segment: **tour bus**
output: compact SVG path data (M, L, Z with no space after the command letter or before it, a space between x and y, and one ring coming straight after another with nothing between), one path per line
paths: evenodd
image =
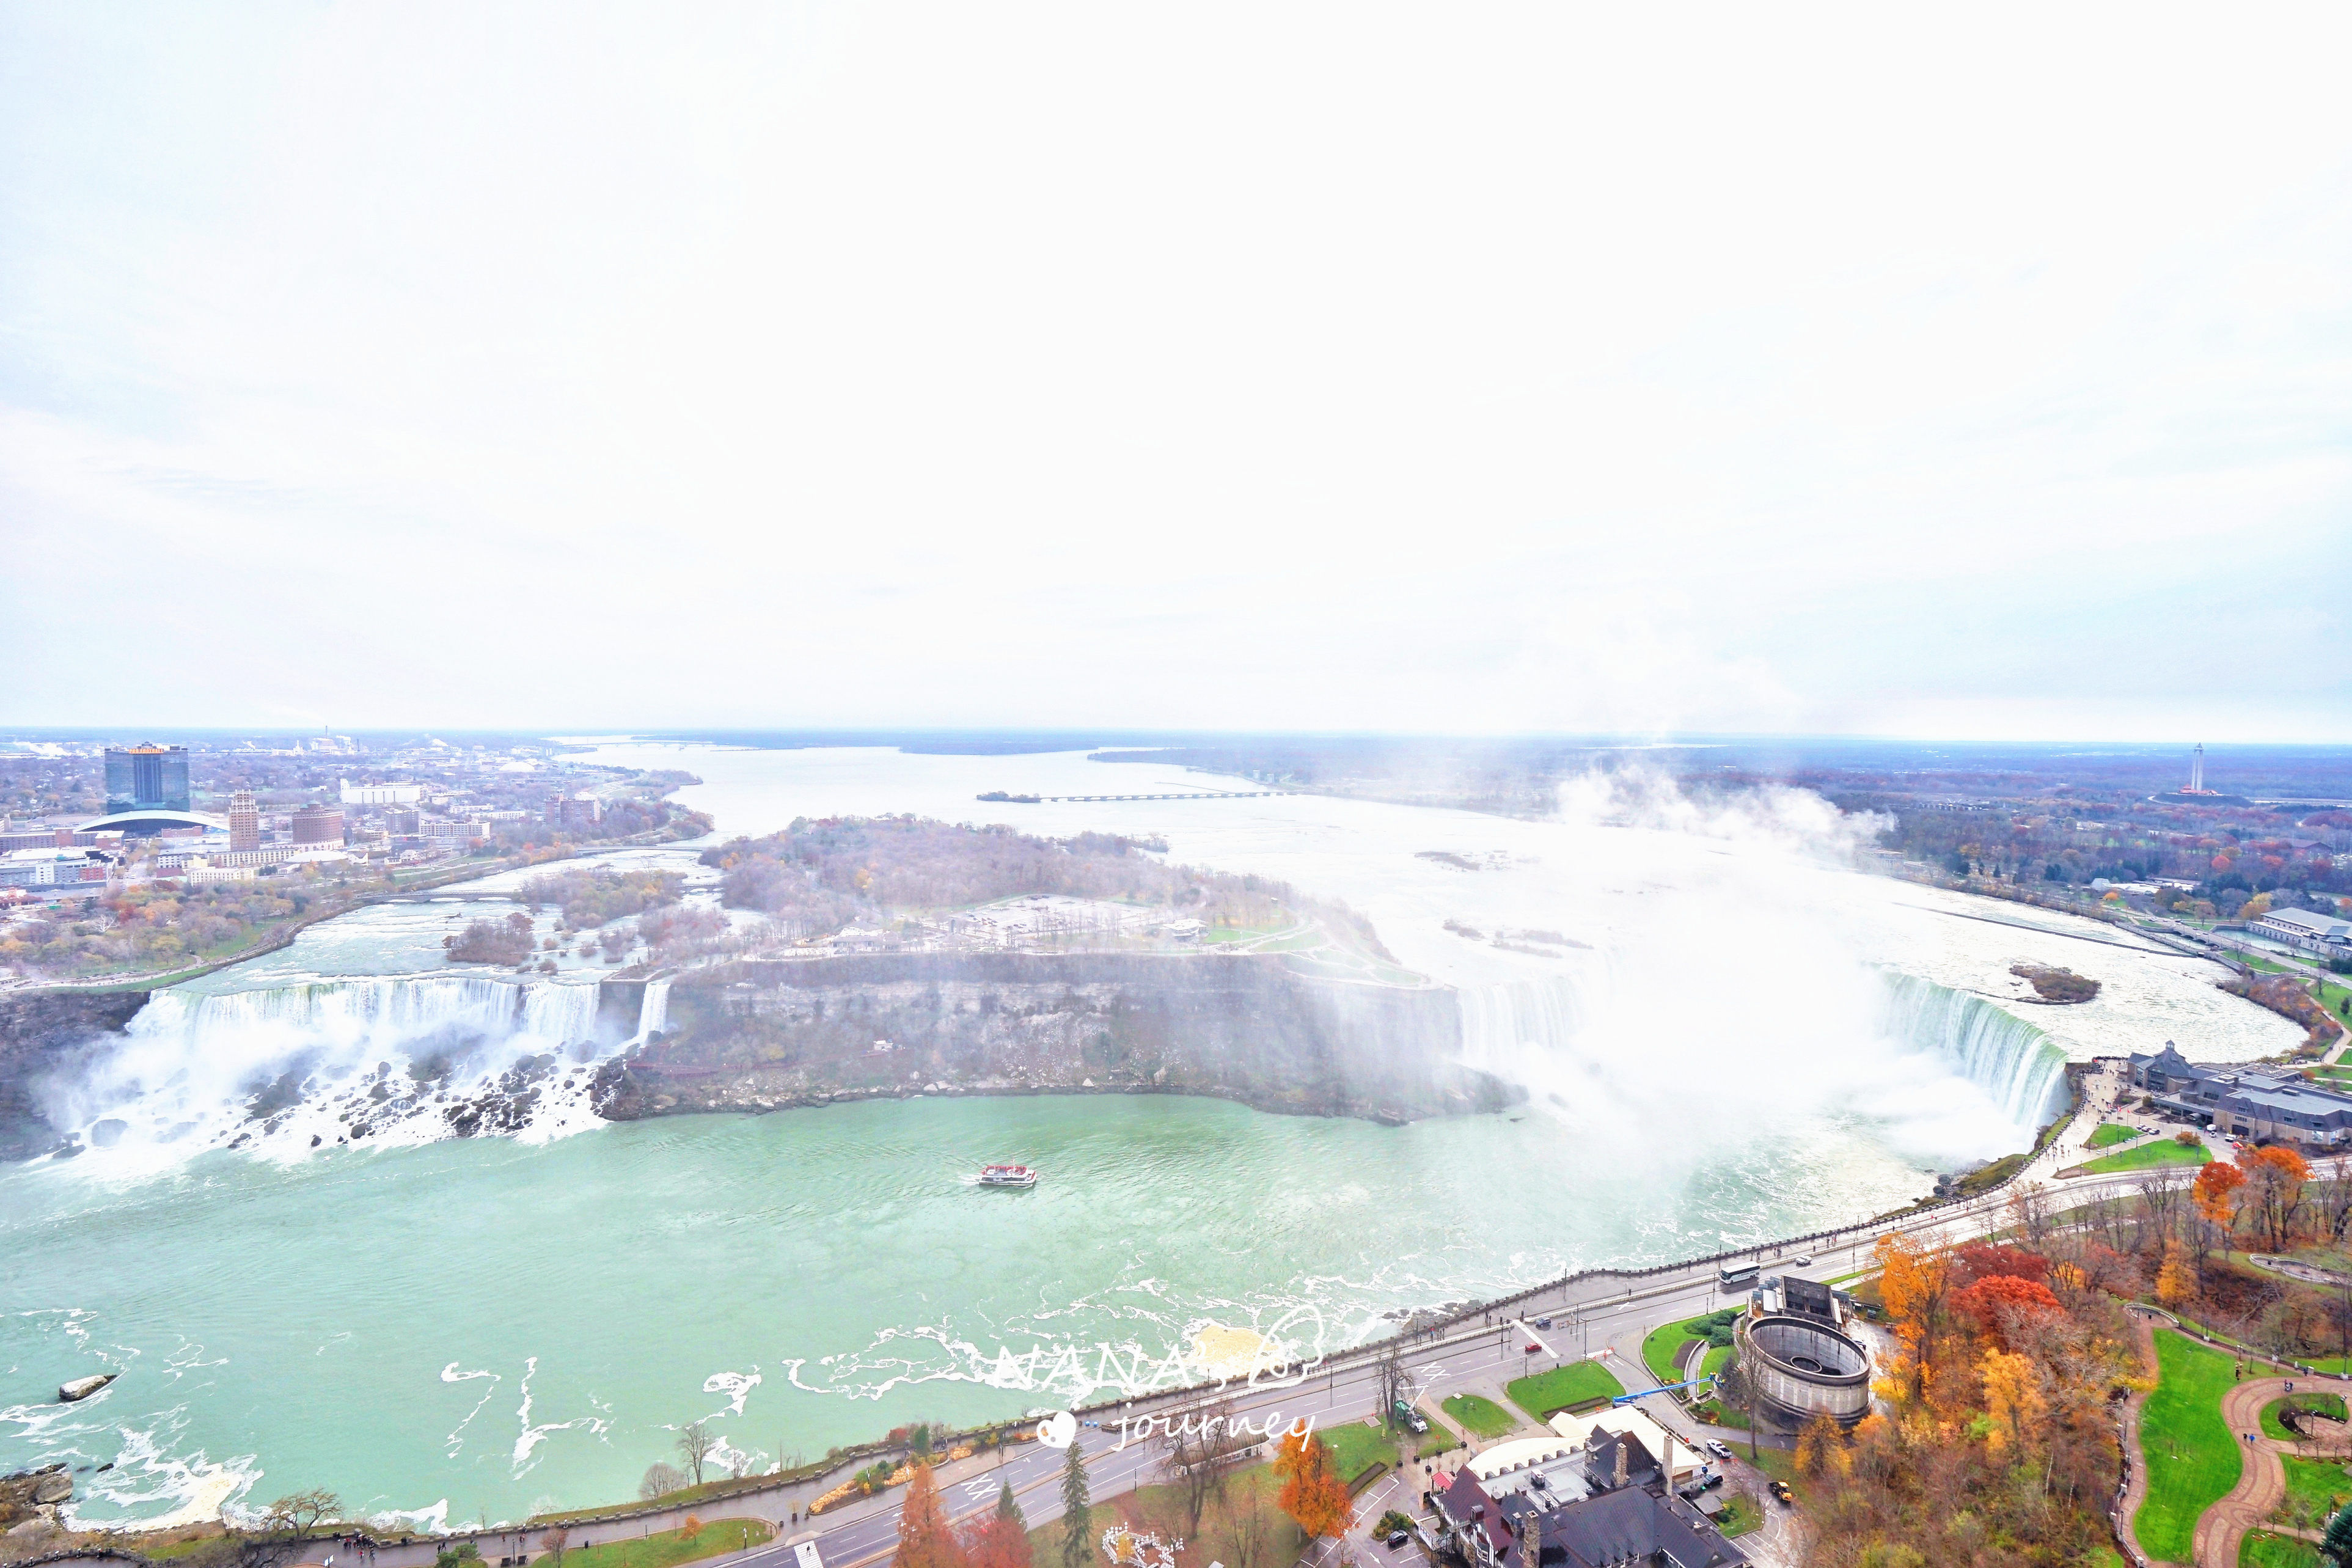
M1759 1266L1753 1262L1726 1264L1720 1268L1718 1277L1719 1289L1727 1290L1751 1287L1756 1283L1759 1274Z
M817 1547L818 1532L809 1531L793 1537L790 1543L793 1551L795 1560L793 1568L824 1568Z

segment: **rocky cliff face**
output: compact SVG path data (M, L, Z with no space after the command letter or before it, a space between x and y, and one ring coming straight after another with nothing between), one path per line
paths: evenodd
M59 1134L42 1118L29 1093L29 1083L85 1042L120 1029L147 1004L146 992L81 993L31 993L0 995L0 1159L17 1160L46 1152L60 1143Z
M874 954L740 964L680 979L668 993L668 1028L626 1058L605 1064L596 1085L596 1110L613 1121L678 1111L768 1109L906 1092L1160 1091L1214 1095L1283 1112L1361 1116L1384 1121L1500 1109L1520 1098L1512 1085L1457 1064L1460 1017L1450 991L1392 989L1318 978L1290 968L1280 956L1169 955Z

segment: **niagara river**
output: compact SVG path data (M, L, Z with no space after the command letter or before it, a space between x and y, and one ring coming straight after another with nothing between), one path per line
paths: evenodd
M685 1423L709 1421L726 1463L762 1468L926 1418L967 1425L1086 1398L1095 1351L1160 1355L1204 1326L1271 1327L1311 1352L1378 1336L1409 1310L1500 1294L1583 1267L1655 1263L1848 1222L1922 1196L1936 1173L2021 1147L2063 1103L2065 1062L2178 1041L2203 1060L2267 1055L2299 1032L2213 987L2207 965L2039 910L1964 920L1959 897L1854 872L1852 831L1811 796L1712 812L1679 799L1570 792L1541 822L1310 795L1146 803L982 804L978 794L1101 795L1107 767L1076 755L921 756L872 749L775 752L606 742L597 753L700 774L678 798L714 816L721 837L772 831L799 816L907 812L1058 835L1093 829L1163 837L1169 859L1274 877L1365 914L1402 965L1457 995L1464 1060L1525 1090L1519 1110L1384 1126L1170 1096L911 1097L779 1113L600 1122L576 1089L586 1068L657 1025L658 990L615 1002L584 964L530 984L452 970L438 943L453 920L507 905L512 875L325 921L285 950L158 995L108 1055L46 1091L58 1123L92 1131L86 1155L0 1169L1 1470L58 1460L87 1467L78 1520L151 1524L324 1485L373 1517L423 1523L499 1521L625 1497ZM493 1044L465 1068L487 1081L534 1053L562 1056L567 1074L511 1135L455 1139L420 1114L363 1149L336 1142L343 1110L415 1069L457 1026ZM2025 1005L2010 965L2059 962L2102 982L2098 1000L2071 1008ZM1564 956L1535 955L1464 934L1525 926L1573 939ZM240 1137L242 1107L267 1083L293 1084L273 1131ZM985 1192L962 1178L992 1160L1037 1166L1035 1191ZM1204 787L1174 767L1120 766L1121 794ZM1012 1386L1007 1360L1076 1349L1045 1387ZM64 1374L122 1374L85 1404L46 1402ZM690 873L692 850L627 852Z

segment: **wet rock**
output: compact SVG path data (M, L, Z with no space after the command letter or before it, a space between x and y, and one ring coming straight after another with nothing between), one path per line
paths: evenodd
M114 1381L118 1374L111 1373L89 1375L62 1384L58 1390L59 1402L70 1403L88 1398Z
M109 1118L99 1121L89 1129L89 1143L98 1148L110 1148L116 1146L128 1130L128 1123L119 1119Z
M36 1505L53 1505L69 1500L73 1493L73 1484L70 1477L63 1474L52 1474L39 1479L35 1484L32 1494Z

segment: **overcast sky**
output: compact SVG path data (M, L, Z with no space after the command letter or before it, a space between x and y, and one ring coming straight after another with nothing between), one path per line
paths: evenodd
M1433 731L1754 731L2027 738L2352 740L2352 117L2345 113L2346 10L2272 8L1885 7L1016 5L55 5L0 6L0 723L364 725L1045 724Z

